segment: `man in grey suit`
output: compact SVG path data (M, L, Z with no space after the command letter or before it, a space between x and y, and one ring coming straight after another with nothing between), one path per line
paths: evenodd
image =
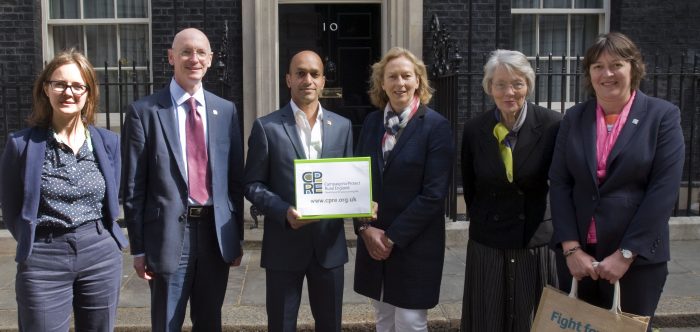
M242 141L235 105L203 89L202 80L212 61L212 53L208 39L200 30L190 28L181 31L176 35L168 52L169 63L174 67L174 75L168 87L129 105L123 129L123 188L124 210L134 261L133 265L139 277L148 280L151 291L151 318L153 331L181 331L188 300L194 331L221 331L221 313L230 267L239 265L243 254L242 185L243 163Z
M286 82L291 91L292 101L283 108L256 120L249 139L249 146L245 176L245 197L265 215L261 266L266 269L266 304L269 331L295 331L304 277L307 279L310 303L316 331L340 331L341 324L344 263L348 261L343 219L299 220L301 216L292 204L295 202L294 185L294 159L309 159L348 157L352 155L352 138L350 121L323 108L319 102L319 96L324 85L323 63L318 55L311 51L301 51L292 58L286 78Z

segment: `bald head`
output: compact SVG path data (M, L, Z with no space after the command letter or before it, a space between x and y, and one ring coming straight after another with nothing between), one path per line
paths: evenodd
M168 52L169 63L173 66L174 72L174 78L179 86L192 95L201 88L201 82L212 62L212 54L210 44L206 35L200 30L193 28L188 28L177 33L173 40L172 47Z
M171 48L176 49L180 45L188 41L197 41L206 44L207 48L207 51L211 51L210 44L208 39L206 35L201 31L195 28L186 28L177 33L174 38L172 43Z
M304 50L295 54L290 61L288 69L288 73L292 73L294 65L300 62L316 62L320 64L321 74L323 74L324 68L323 63L319 55L313 51L308 50Z
M308 115L316 111L318 104L318 100L325 83L325 78L323 73L324 69L322 61L318 54L312 51L301 51L292 57L286 77L286 81L287 85L290 89L291 96L294 103L304 111Z

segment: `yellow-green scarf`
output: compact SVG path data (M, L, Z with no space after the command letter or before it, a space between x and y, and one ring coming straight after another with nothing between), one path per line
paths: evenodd
M499 143L499 148L505 167L506 174L509 182L513 183L513 163L512 150L509 144L506 144L505 138L509 134L509 130L506 126L499 122L496 125L493 130L493 134L497 139Z

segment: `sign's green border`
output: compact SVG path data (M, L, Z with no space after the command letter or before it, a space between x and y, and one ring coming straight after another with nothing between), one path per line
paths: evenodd
M296 164L320 163L349 162L359 162L366 161L369 166L369 182L370 186L369 191L369 209L371 212L373 196L372 195L372 168L371 157L349 157L345 158L333 158L311 159L294 159L294 169L295 193L297 188L296 168ZM371 213L365 214L345 214L323 215L304 215L299 220L320 219L355 218L366 217L372 217ZM295 207L296 205L296 194L295 196Z

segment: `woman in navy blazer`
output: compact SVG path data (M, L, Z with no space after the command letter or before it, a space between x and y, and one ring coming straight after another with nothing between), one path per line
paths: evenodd
M425 106L432 96L424 64L409 51L395 46L381 60L373 65L369 92L372 102L381 110L369 114L364 123L355 152L355 156L370 156L372 163L372 191L378 207L376 220L367 223L368 219L355 224L358 237L354 283L355 291L372 299L375 310L377 331L427 331L427 310L438 304L445 246L445 229L444 204L452 168L454 150L449 122L441 115Z
M59 54L47 65L34 84L33 93L33 110L28 120L31 127L12 134L9 138L2 156L0 194L5 224L17 242L16 296L20 331L68 331L72 310L77 331L113 331L119 294L122 266L121 249L127 246L127 241L116 222L119 213L118 196L120 169L119 137L110 131L92 126L99 103L99 91L94 70L86 58L76 51L70 50Z
M646 316L653 316L666 279L669 256L669 232L668 221L678 194L684 159L684 141L681 130L679 108L668 102L647 96L638 89L646 71L640 52L633 42L619 32L600 35L586 53L583 63L586 88L595 98L570 108L563 119L558 135L550 173L551 197L554 231L552 242L562 249L568 269L568 281L572 276L579 281L579 297L593 304L609 308L612 302L613 284L619 280L621 287L621 307L623 311Z

